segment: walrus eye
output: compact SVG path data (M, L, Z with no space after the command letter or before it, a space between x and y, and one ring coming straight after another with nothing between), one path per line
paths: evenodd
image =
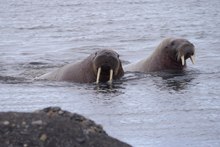
M172 41L171 44L171 46L174 46L175 45L175 41Z

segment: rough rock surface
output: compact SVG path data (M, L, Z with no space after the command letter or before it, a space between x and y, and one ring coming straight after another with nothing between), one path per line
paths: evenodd
M62 110L58 107L51 107L31 113L9 112L0 112L0 147L129 147L131 146L107 135L100 125L97 125L92 121L80 115Z

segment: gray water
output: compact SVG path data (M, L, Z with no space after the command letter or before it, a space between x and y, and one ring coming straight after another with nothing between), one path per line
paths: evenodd
M220 0L207 1L203 0L189 0L185 1L173 0L117 0L113 1L101 0L30 0L0 0L0 111L32 111L49 106L58 106L66 110L82 114L87 117L102 125L108 134L137 147L155 146L180 147L190 146L197 147L220 147L220 39ZM169 36L182 37L191 41L196 46L196 62L194 66L187 60L188 68L184 73L154 73L150 74L128 73L119 81L115 82L111 88L106 85L82 84L59 82L33 81L33 78L69 63L81 60L98 49L111 48L117 51L124 64L131 63L147 57L163 38Z

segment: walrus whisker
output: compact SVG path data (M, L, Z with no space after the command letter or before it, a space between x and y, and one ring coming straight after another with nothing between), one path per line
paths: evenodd
M109 81L107 82L112 83L113 77L113 69L110 70L110 74Z
M183 54L181 57L182 64L184 67L185 61L184 55Z
M101 66L100 68L99 66L97 74L96 84L100 83L99 82L101 70Z
M195 63L195 56L193 54L192 56L190 56L191 61L194 65Z

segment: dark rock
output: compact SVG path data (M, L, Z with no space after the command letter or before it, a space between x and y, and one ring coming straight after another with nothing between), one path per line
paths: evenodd
M86 118L78 114L72 113L62 110L58 107L50 107L42 110L31 113L9 112L0 112L0 146L3 147L129 147L131 146L111 137L104 131L100 125L96 125L93 121Z

